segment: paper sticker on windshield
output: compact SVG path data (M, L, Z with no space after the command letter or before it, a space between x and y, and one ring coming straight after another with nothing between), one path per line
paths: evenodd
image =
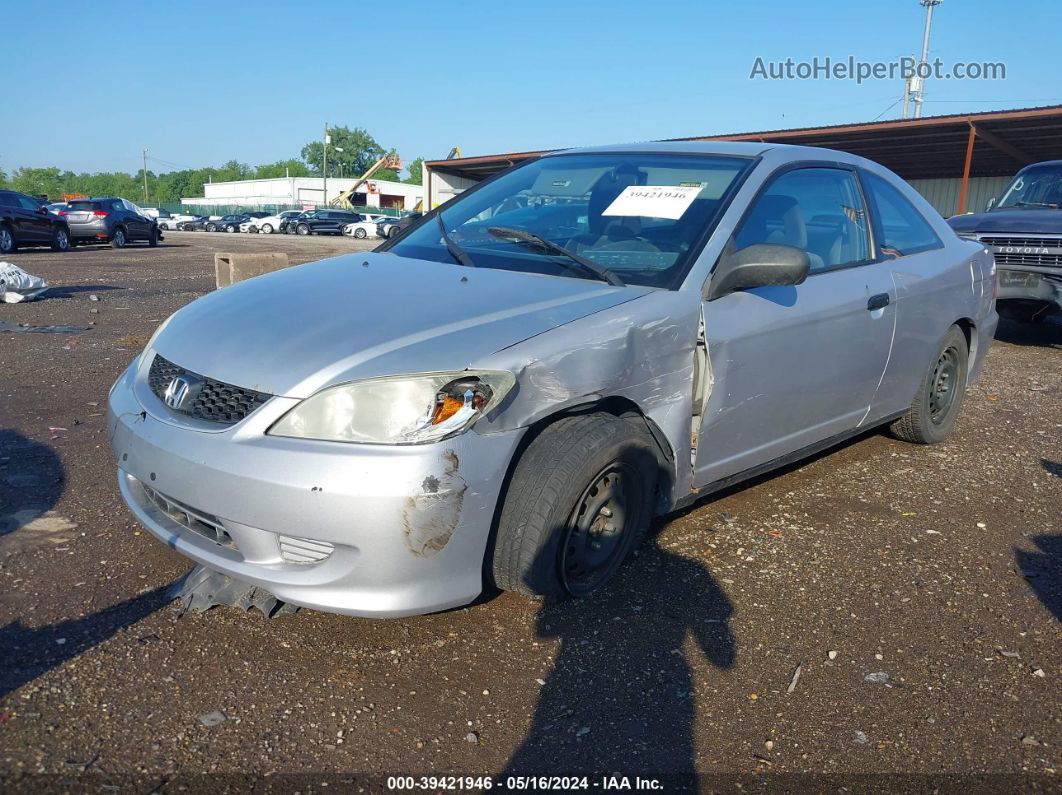
M662 186L629 186L614 200L602 214L604 216L636 216L679 219L689 207L700 192L702 187Z

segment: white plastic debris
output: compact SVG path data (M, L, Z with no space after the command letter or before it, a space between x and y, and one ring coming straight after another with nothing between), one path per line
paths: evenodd
M44 293L50 287L42 278L29 274L17 266L7 262L0 262L0 301L7 303L17 303L34 300Z

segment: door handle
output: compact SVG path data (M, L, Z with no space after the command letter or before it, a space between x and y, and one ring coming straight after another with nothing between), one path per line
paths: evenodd
M867 310L872 311L885 308L890 302L890 298L888 293L882 293L869 297L867 304Z

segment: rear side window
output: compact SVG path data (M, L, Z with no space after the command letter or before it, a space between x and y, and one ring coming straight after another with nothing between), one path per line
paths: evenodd
M854 174L846 170L827 168L803 168L786 172L775 178L753 204L734 237L733 245L736 250L755 244L787 245L806 251L811 264L810 274L870 261L867 213Z
M943 247L942 242L928 222L901 192L883 178L868 172L862 172L871 198L876 207L882 228L882 239L879 247L887 254L909 255Z
M17 207L18 203L14 195L4 193L0 193L0 206Z

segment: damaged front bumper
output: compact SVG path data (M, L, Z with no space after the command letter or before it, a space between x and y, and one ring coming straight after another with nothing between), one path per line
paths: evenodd
M402 446L360 445L266 436L265 431L297 401L275 397L241 422L218 432L205 432L165 421L165 408L152 394L134 389L136 362L111 389L107 427L118 466L118 485L129 508L151 533L188 558L244 582L264 588L285 602L331 612L374 617L393 617L431 612L471 602L482 590L483 561L503 476L523 430L481 434L474 430L435 444Z

